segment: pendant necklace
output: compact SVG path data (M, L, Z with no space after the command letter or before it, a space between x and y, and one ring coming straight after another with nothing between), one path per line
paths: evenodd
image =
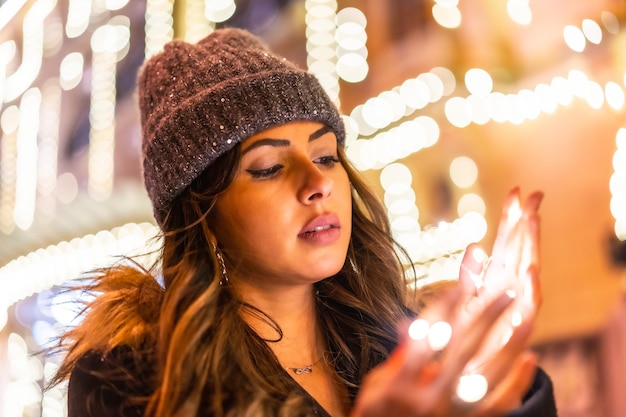
M313 367L317 365L317 364L321 362L322 358L320 357L317 361L311 364L307 365L303 367L285 367L286 370L290 370L296 375L311 374L313 371Z

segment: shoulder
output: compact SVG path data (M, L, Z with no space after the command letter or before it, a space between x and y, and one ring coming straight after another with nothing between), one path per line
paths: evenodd
M556 417L557 413L552 382L550 378L541 368L538 368L531 388L525 397L522 406L516 410L508 414L507 417Z
M149 367L147 358L141 358L136 351L125 346L115 348L106 354L94 351L88 352L78 360L70 376L68 390L68 417L93 417L110 416L131 417L142 416L149 393L154 370Z

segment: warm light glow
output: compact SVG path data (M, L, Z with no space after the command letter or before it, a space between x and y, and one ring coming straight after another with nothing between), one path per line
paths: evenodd
M413 321L409 327L408 330L409 337L414 340L417 341L425 339L428 336L430 325L426 320L420 318Z
M598 83L594 81L590 81L587 86L587 90L586 94L585 99L590 107L597 110L603 106L605 99L604 93L604 89Z
M522 214L522 210L521 205L519 199L514 199L511 204L508 210L507 215L507 225L511 226L518 223L521 218Z
M450 181L456 188L458 218L422 226L411 171L402 159L438 143L442 131L493 122L519 124L554 112L579 100L593 109L601 109L605 101L612 110L622 112L625 100L623 70L618 83L607 78L595 79L594 64L585 67L587 56L581 54L574 70L537 81L537 85L495 85L489 73L479 67L468 70L463 81L468 94L456 91L457 81L451 69L437 66L365 101L343 117L346 125L346 152L357 168L379 170L384 202L394 238L405 247L415 263L414 287L437 281L457 279L463 252L468 244L483 239L487 231L485 202L477 192L478 166L465 155L454 159L450 165ZM24 16L19 52L13 40L0 43L0 232L7 234L30 227L36 214L38 220L52 217L55 203L70 204L78 197L79 185L73 172L57 173L61 90L76 89L84 78L93 84L81 87L90 92L90 142L88 156L89 190L96 199L104 199L112 189L115 170L114 153L116 63L123 59L130 46L130 21L121 13L109 13L127 7L129 0L68 0L66 15L50 14L58 2L54 0L6 0L0 7L0 30L19 10ZM96 265L109 265L112 256L143 248L147 237L158 230L152 225L131 225L120 230L105 231L34 251L0 268L0 330L8 322L7 307L25 297L77 276ZM358 9L350 6L338 11L337 0L306 0L307 66L339 105L340 79L357 84L368 78L367 17ZM42 416L64 415L64 385L42 393L40 380L54 374L53 363L40 364L28 356L24 338L10 335L11 371L17 377L9 382L5 398L16 399L10 406L18 416L27 405L42 402ZM235 13L235 0L186 0L178 35L191 43L200 39ZM145 19L145 53L148 58L174 37L174 0L147 0ZM580 27L570 26L563 29L564 42L574 52L584 52L587 43L592 47L621 32L619 18L605 10L598 21L582 18ZM616 135L617 148L613 159L614 173L610 179L611 213L615 218L615 234L626 241L626 134L622 128ZM80 52L55 57L51 68L60 63L57 74L43 81L41 70L48 57L54 57L65 40L91 35L93 54L84 54L92 60L87 66ZM432 10L435 22L448 30L463 24L458 0L436 0ZM486 388L480 375L465 375L459 385L458 396L468 402L479 399ZM528 0L508 0L505 7L512 21L521 25L531 24L532 14ZM446 345L445 337L437 341L433 327L424 321L411 325L412 338L427 339L434 350ZM32 338L40 345L57 330L40 320L32 324ZM521 322L522 313L513 310L510 319L513 327ZM475 390L465 394L464 381ZM105 24L102 16L117 16ZM85 76L83 72L88 66L92 72Z
M39 118L41 102L41 93L39 89L34 88L27 91L22 97L19 110L19 126L17 138L17 147L15 194L15 204L13 215L15 225L23 230L29 230L34 220L37 191L37 177L38 143Z
M468 375L463 375L460 377L456 392L456 395L463 401L470 403L474 403L482 399L486 394L488 390L488 383L485 377L479 374L472 374Z
M205 0L205 16L208 21L213 22L223 22L229 19L234 13L236 9L235 1L231 0Z
M0 31L9 23L27 2L29 0L6 0L0 7Z
M44 50L44 20L52 10L55 4L54 0L39 0L30 7L22 22L22 61L19 66L13 73L6 76L4 91L4 102L10 102L19 98L25 91L29 89L39 74L41 68Z
M333 0L305 0L306 42L306 50L310 51L320 47L331 48L333 51L337 49L337 44L335 39L337 14L337 2ZM336 61L337 56L334 52L333 55L308 55L307 60L308 70L318 78L320 83L335 103L339 106L339 76ZM344 72L347 77L356 80L360 79L363 72L354 68L352 64L359 65L349 59L342 61L340 71Z
M363 81L366 77L369 70L369 67L365 58L359 54L355 53L347 53L338 58L336 70L338 75L347 82L356 83Z
M581 52L585 49L586 39L581 29L573 25L569 25L564 28L563 33L565 42L569 48L576 52Z
M212 32L215 28L215 22L207 19L206 11L209 9L220 8L214 4L208 4L206 0L187 0L185 3L185 13L184 18L185 22L183 39L190 43L195 43L202 39Z
M450 324L444 321L439 321L432 324L430 328L428 336L428 340L430 348L434 351L439 351L445 348L449 342L451 338L452 334L452 328Z
M56 185L56 194L58 201L64 204L69 204L73 202L78 195L79 190L78 186L78 182L76 178L73 174L67 172L62 174L57 178Z
M77 278L89 271L112 264L119 255L137 256L136 260L141 262L147 267L156 261L153 245L159 245L158 241L154 239L158 232L158 228L152 224L148 223L136 224L131 223L111 230L104 230L95 234L73 239L68 242L63 242L43 248L20 257L0 268L0 310L7 307L24 298L62 283L67 280ZM16 275L22 278L16 281Z
M473 193L468 193L460 196L457 206L457 213L459 217L461 217L470 212L474 212L484 216L486 211L486 205L482 197L477 194Z
M529 5L529 0L507 0L507 12L510 18L515 22L521 25L529 25L532 20L532 11Z
M445 107L445 115L449 122L454 126L461 128L468 126L471 122L471 115L465 99L461 97L453 97L446 102Z
M399 94L406 106L412 109L420 109L426 106L430 100L430 92L427 84L422 80L421 80L415 78L406 80L399 88Z
M603 25L607 31L613 35L617 35L620 29L619 20L613 13L604 10L601 14L601 20Z
M45 222L52 221L55 213L56 203L55 195L57 172L57 162L59 158L59 137L61 106L61 97L62 91L57 80L53 78L46 83L42 91L41 118L40 122L39 145L39 157L37 163L37 191L38 195L37 208L37 215Z
M438 2L433 5L432 10L432 14L435 21L441 26L445 28L450 29L458 28L461 24L462 18L460 11L457 6L450 6L443 2Z
M172 40L174 35L173 22L174 0L147 0L146 4L145 23L145 57L147 59L162 49L165 43ZM83 1L81 0L73 0L76 1Z
M8 321L8 317L7 310L4 308L0 308L0 332L3 330L6 325ZM0 304L1 305L2 305L1 301Z
M614 172L611 176L609 183L609 187L611 194L610 207L610 211L615 220L615 233L618 239L622 241L626 241L626 128L620 128L616 135L616 150L613 157L612 163Z
M105 0L105 8L111 11L115 11L121 9L127 5L129 1L130 0Z
M605 94L606 100L610 107L617 111L622 110L624 105L625 97L624 91L621 86L617 83L612 81L608 81L605 87Z
M90 18L92 2L91 1L77 0L69 0L67 18L65 30L67 38L76 38L83 34L89 26L89 18Z
M478 176L478 168L475 162L470 157L462 156L454 159L450 165L450 176L453 183L460 188L468 188L475 184Z
M20 115L18 107L14 105L6 108L2 113L0 117L0 127L2 130L2 139L0 141L0 232L7 235L11 233L15 226L13 215L15 204L17 161L17 135L18 123Z
M399 163L395 163L388 165L381 171L380 180L382 186L385 191L397 193L396 189L402 191L407 187L410 187L412 180L412 175L410 170L406 165Z
M82 80L84 64L84 59L82 54L78 52L72 52L65 56L61 62L60 67L60 85L65 90L70 90L77 86L80 82Z
M582 31L587 40L591 43L596 44L601 43L602 39L602 30L598 23L593 20L589 19L584 19L582 23Z
M465 75L465 83L466 87L470 93L476 96L481 97L487 97L492 91L493 85L493 81L490 75L484 69L475 68L467 71Z

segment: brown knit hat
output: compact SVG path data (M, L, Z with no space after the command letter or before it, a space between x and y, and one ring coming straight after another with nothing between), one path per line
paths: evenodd
M187 187L213 162L243 140L265 129L297 120L309 120L324 123L333 129L341 146L345 136L343 121L336 107L314 76L272 53L253 35L241 29L218 29L195 45L176 40L166 44L163 51L149 59L144 65L139 76L139 99L143 139L143 170L146 189L152 202L155 219L161 226L175 198Z

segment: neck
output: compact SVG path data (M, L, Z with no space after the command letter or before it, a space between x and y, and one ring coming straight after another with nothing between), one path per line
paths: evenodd
M317 362L323 354L324 349L322 339L319 334L317 322L314 290L312 286L294 287L284 291L273 290L269 292L249 290L244 293L244 300L249 304L257 308L274 321L282 333L282 337L274 326L264 316L249 312L244 313L243 318L255 331L262 338L268 341L268 345L284 367L303 367Z

